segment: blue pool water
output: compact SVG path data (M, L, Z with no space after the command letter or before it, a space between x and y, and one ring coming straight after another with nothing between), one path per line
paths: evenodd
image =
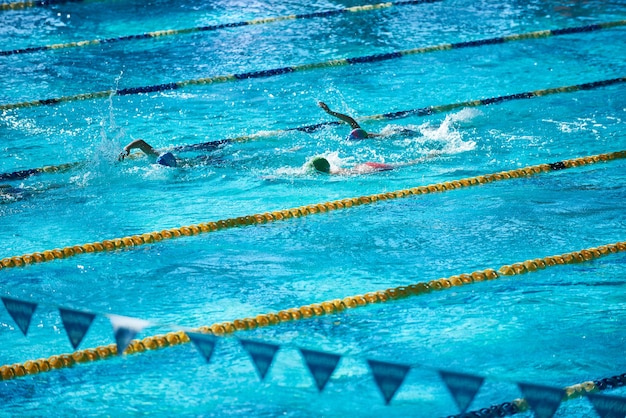
M364 129L389 135L360 142L345 142L348 126L328 126L310 133L287 129L334 120L316 105L321 99L335 110L359 117L626 77L626 26L596 31L420 54L374 63L320 68L263 78L190 86L176 90L5 110L0 115L0 174L78 161L85 164L71 170L2 182L0 209L0 258L335 200L392 191L625 149L626 88L624 84L393 120L365 120ZM298 417L355 415L438 417L460 412L435 370L444 369L487 377L469 409L474 410L521 398L516 381L560 387L625 373L626 257L619 253L585 263L562 266L309 319L233 334L282 346L263 382L234 336L221 339L208 365L191 343L0 382L0 416L135 416L144 415ZM230 229L112 252L102 252L0 271L0 295L40 303L25 338L6 311L0 308L0 366L72 352L57 307L67 307L99 314L79 348L97 347L115 342L107 313L153 321L137 338L141 338L475 271L626 240L626 161L614 161L439 193L399 199L261 225ZM445 1L151 39L0 56L0 105L272 69L543 30L573 27L626 19L624 1ZM91 0L0 12L1 51L37 46L323 11L366 4L353 1L279 2ZM196 163L175 169L150 164L146 157L117 162L122 146L140 137L159 149L264 133L246 142L232 142L214 150L176 153ZM305 167L312 157L324 154L334 166L348 167L366 161L400 164L427 156L436 150L437 156L423 163L363 176L323 176ZM413 366L391 403L386 405L367 367L366 358ZM299 354L298 347L343 355L324 392L319 393ZM587 398L563 402L555 417L595 416ZM402 127L417 132L412 136L392 135Z

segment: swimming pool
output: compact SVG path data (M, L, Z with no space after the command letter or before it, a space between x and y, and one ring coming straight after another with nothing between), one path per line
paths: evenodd
M623 81L476 106L471 101L624 78L626 26L404 55L393 59L302 68L309 64L543 31L622 21L626 15L624 2L518 1L503 2L445 0L182 34L0 56L3 78L0 105L38 103L2 109L0 174L78 162L72 169L4 180L0 214L0 259L322 203L398 191L626 149L623 125L626 107ZM618 252L603 257L394 300L230 334L219 340L208 364L192 344L182 344L0 381L1 415L132 416L136 415L247 416L449 416L460 411L437 373L440 369L486 377L468 410L478 410L523 397L515 383L528 382L559 388L624 373L624 253ZM1 367L73 352L57 309L64 307L98 314L78 349L108 346L115 342L107 313L151 321L136 337L140 339L409 285L625 241L625 163L623 157L604 162L278 220L134 246L0 269L1 296L39 303L25 337L5 309L0 309ZM365 4L354 2L186 2L82 1L0 12L3 51L33 47L340 9ZM191 163L176 169L151 164L143 157L117 162L122 146L140 137L159 149L233 139L214 149L173 151ZM363 176L323 176L305 167L318 154L343 167L367 161L400 164L429 155L434 150L440 154L427 162ZM359 142L344 141L349 127L329 124L307 132L295 128L335 121L316 105L320 99L336 110L362 118L365 129L390 135ZM411 366L394 398L386 405L367 365L367 359ZM153 92L77 99L79 95L286 68L301 70L251 78L236 77ZM303 361L299 347L343 356L321 393ZM263 381L237 337L281 346ZM589 400L583 397L563 402L555 416L595 416ZM368 116L431 107L436 109L393 120ZM405 127L417 133L407 136L390 134ZM71 98L51 106L41 101L62 97ZM623 388L605 392L624 396Z

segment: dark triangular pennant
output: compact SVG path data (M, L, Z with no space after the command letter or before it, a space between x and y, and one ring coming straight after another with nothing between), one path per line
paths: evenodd
M240 342L242 346L248 353L252 359L261 378L262 381L272 363L279 346L277 345L240 339Z
M207 363L210 361L214 348L217 342L218 338L210 334L199 333L191 332L186 332L186 333L195 346L205 359Z
M478 392L484 381L483 377L467 374L439 370L440 377L441 377L462 413L466 411L466 410L473 400L477 392Z
M151 323L147 321L140 319L109 314L108 316L113 327L117 348L117 355L121 356L137 333L138 333Z
M299 348L308 368L312 375L320 392L323 390L333 372L334 372L341 357L340 355Z
M588 397L598 415L602 418L622 418L626 417L626 398L607 395L591 394L587 394Z
M525 399L535 414L536 418L551 418L559 407L565 395L565 391L561 389L539 385L523 383L517 383Z
M372 360L367 360L375 381L381 392L385 400L385 403L388 404L402 384L411 366L376 361Z
M61 308L59 308L60 316L67 334L74 349L78 349L77 348L89 329L96 315L91 313L84 312Z
M26 336L33 314L37 307L37 304L5 297L1 297L2 300L8 312L25 336Z

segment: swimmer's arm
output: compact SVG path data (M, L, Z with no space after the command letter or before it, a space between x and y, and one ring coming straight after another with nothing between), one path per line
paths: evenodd
M351 117L347 115L332 111L328 107L324 102L318 102L319 107L321 108L327 113L347 123L351 126L352 129L359 129L360 125Z
M440 151L431 151L430 153L423 157L421 157L417 159L402 163L398 163L394 164L395 168L410 166L422 163L426 161L436 157L442 154L442 152Z
M158 156L158 152L155 151L153 147L143 140L139 139L132 142L125 146L122 152L119 157L119 160L123 160L127 156L129 155L131 150L135 149L139 149L147 155L150 156L154 156L154 157Z

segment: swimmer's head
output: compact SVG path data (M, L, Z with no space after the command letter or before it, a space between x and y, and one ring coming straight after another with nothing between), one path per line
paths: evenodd
M328 174L330 173L330 165L329 161L325 158L321 157L315 157L311 162L311 164L317 171Z
M360 140L368 138L368 133L364 130L360 128L356 128L358 129L353 129L350 133L347 138L347 140Z
M162 165L170 167L176 167L177 165L177 161L174 155L170 152L165 152L167 153L162 154L157 158L156 163Z

